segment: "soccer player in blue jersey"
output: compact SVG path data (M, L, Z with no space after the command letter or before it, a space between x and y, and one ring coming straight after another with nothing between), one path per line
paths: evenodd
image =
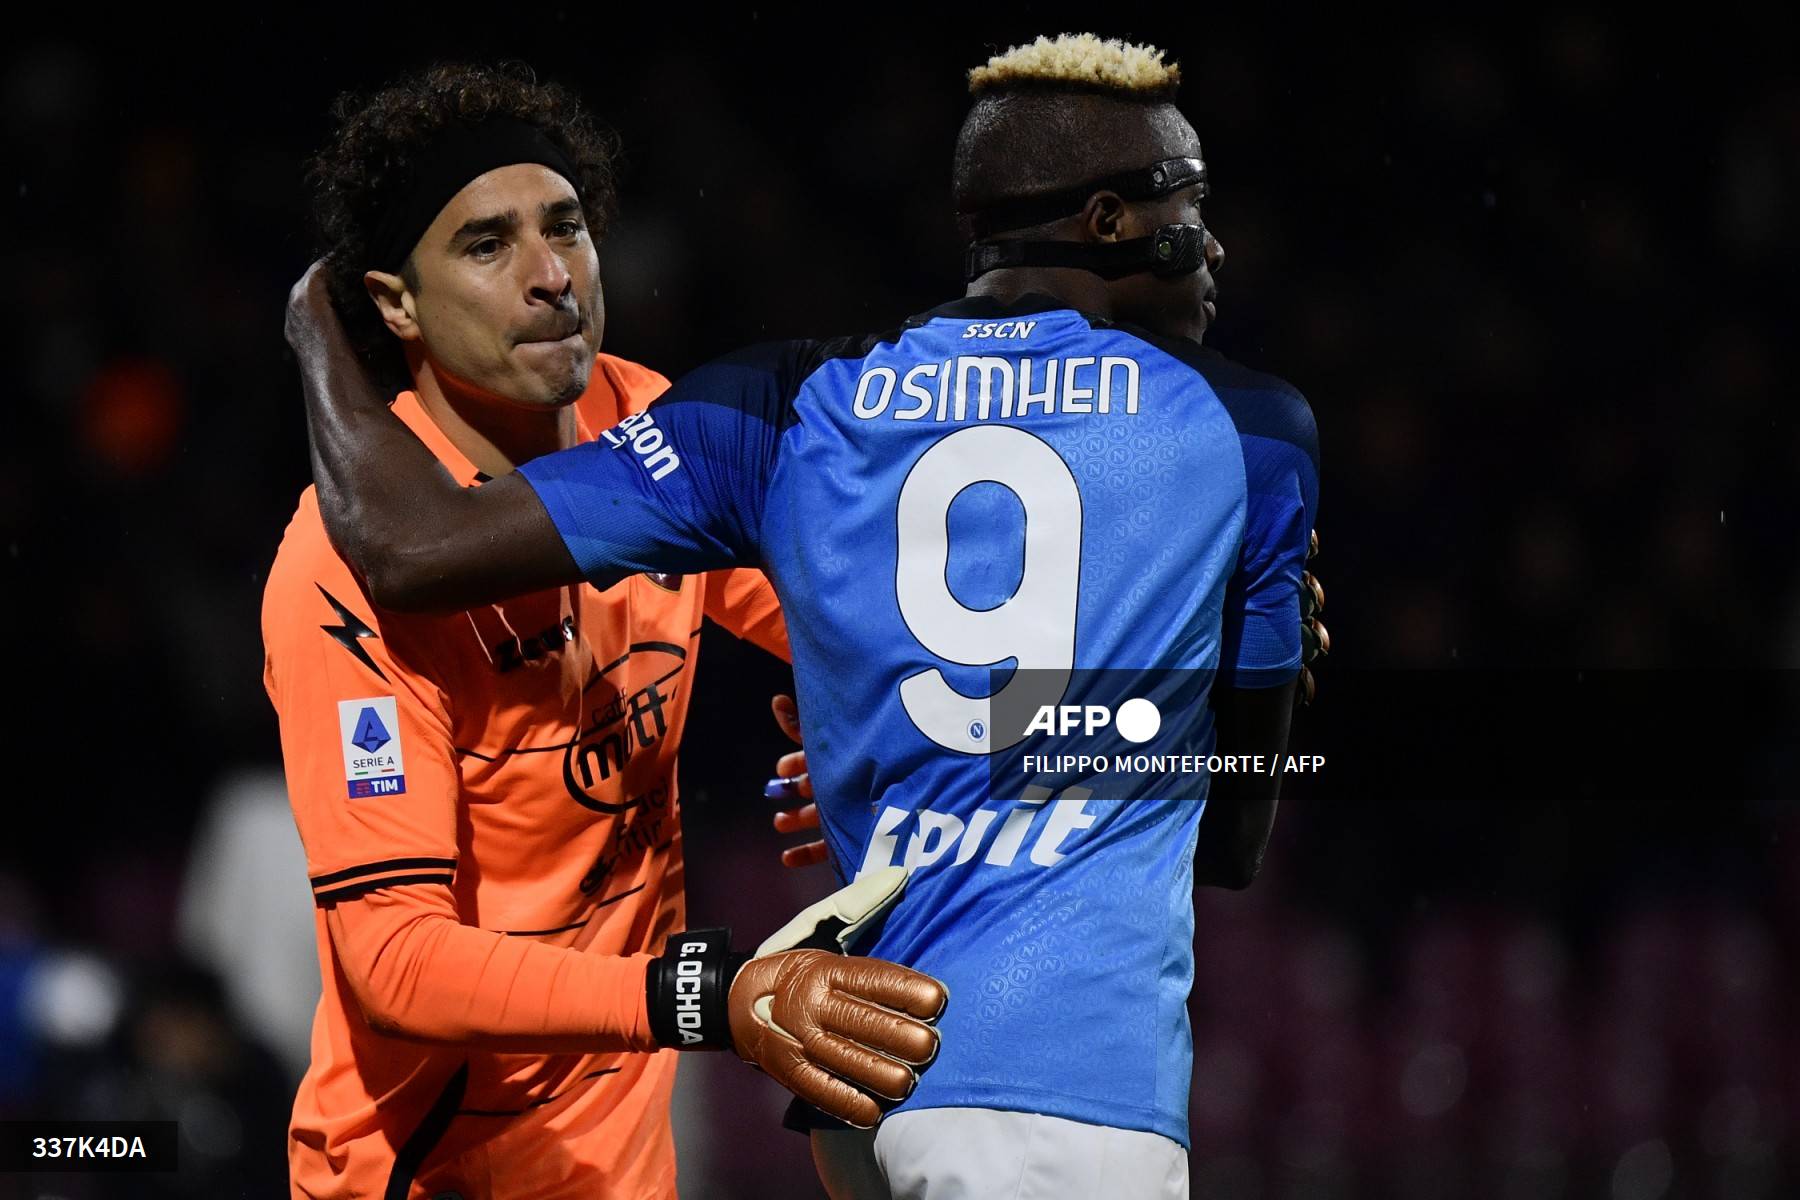
M456 487L360 377L313 276L296 286L288 318L307 393L321 508L333 536L385 607L451 609L586 578L604 585L631 573L761 565L785 607L825 842L841 876L899 863L912 874L907 896L863 948L947 981L940 1058L877 1130L815 1133L815 1157L834 1196L1185 1197L1194 881L1241 886L1254 875L1275 813L1278 775L1219 771L1216 755L1275 757L1284 749L1300 659L1302 569L1318 495L1317 436L1308 406L1294 388L1202 349L1224 251L1201 223L1207 176L1196 134L1172 102L1180 77L1158 51L1078 35L1013 50L970 74L975 101L957 144L955 191L972 233L966 295L879 335L759 346L700 368L593 444L536 460L476 490ZM1161 718L1126 722L1127 699Z

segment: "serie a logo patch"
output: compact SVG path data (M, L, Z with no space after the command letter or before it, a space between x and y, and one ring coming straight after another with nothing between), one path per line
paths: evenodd
M339 724L347 781L348 797L355 798L397 795L406 792L403 757L396 701L392 696L339 701Z

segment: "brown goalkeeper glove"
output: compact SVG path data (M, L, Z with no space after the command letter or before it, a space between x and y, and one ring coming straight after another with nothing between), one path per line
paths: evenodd
M660 1044L686 1050L730 1047L796 1095L835 1118L860 1128L874 1127L883 1111L910 1095L918 1075L937 1056L938 1034L933 1025L947 1003L947 989L932 977L884 960L846 955L855 938L896 903L905 889L906 870L892 866L869 874L803 911L749 956L729 952L729 930L702 930L672 935L663 956L651 962L645 981L652 1030Z

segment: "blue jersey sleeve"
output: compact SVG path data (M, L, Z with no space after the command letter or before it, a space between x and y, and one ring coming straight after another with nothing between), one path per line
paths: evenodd
M1221 661L1222 676L1237 687L1264 688L1286 683L1301 668L1300 586L1319 495L1318 439L1313 414L1302 395L1279 380L1244 372L1248 379L1226 379L1218 390L1239 429L1246 475L1247 507L1244 537L1237 567L1228 583L1224 604Z
M763 505L783 429L791 420L792 383L803 347L784 344L753 348L700 367L683 378L643 412L626 419L590 443L528 462L519 471L540 497L576 563L590 580L604 587L637 572L697 573L724 567L759 564Z

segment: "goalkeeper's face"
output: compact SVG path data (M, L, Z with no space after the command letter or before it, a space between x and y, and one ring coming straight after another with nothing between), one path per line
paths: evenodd
M389 324L405 343L414 371L427 364L446 389L524 408L555 408L575 401L586 388L603 333L604 309L597 253L574 188L558 173L537 164L517 164L488 171L462 188L437 216L412 252L409 270L394 279L403 290L395 299L409 321L388 312Z

